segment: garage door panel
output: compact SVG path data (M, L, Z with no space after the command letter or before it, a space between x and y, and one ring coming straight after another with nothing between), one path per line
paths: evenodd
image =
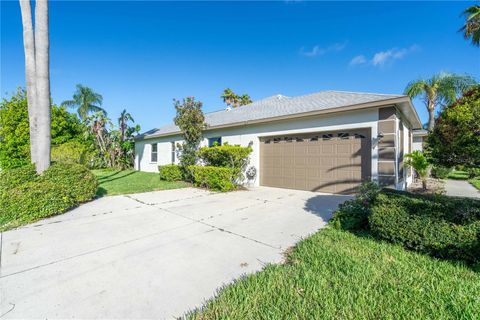
M274 138L276 142L267 144L261 141L261 156L260 181L262 185L324 192L343 193L351 193L361 182L369 179L371 174L371 143L369 130L361 129L344 132L330 132L305 135L298 135L290 137L280 137L268 138L271 142ZM366 138L358 138L359 134Z

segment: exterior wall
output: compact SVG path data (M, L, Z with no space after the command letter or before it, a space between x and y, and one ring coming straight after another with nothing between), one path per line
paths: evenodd
M413 145L412 150L414 151L416 150L423 151L423 137L419 136L415 136L417 137L413 137Z
M383 136L379 141L379 170L378 168L380 185L403 190L407 188L409 184L413 182L413 173L411 169L404 166L404 156L412 151L413 144L412 141L412 130L411 126L406 120L401 113L393 107L379 108L378 132L382 132Z
M366 128L371 130L372 143L372 159L371 163L372 169L372 180L378 181L378 127L377 125L379 113L377 108L367 109L369 110L343 112L332 115L327 115L258 124L254 124L246 126L213 130L206 131L201 146L208 146L208 138L215 137L222 137L222 144L226 142L232 145L252 146L253 151L250 157L250 162L249 166L254 166L257 170L257 176L255 180L249 182L250 185L258 186L260 173L260 138L268 136L328 131L333 131L362 128ZM171 164L171 141L180 142L182 137L178 136L165 137L136 141L136 156L135 167L137 170L154 172L158 172L158 165ZM158 163L150 163L150 143L158 143ZM165 155L160 153L165 151Z
M172 142L176 143L175 144L183 142L182 138L178 135L175 136L167 137L144 140L140 140L135 142L135 164L134 166L136 170L150 172L158 172L158 165L172 164ZM157 144L158 156L157 162L151 162L151 146L154 142ZM178 164L178 158L175 154L175 164Z
M397 141L398 121L395 108L392 106L378 109L378 132L384 136L378 140L378 146L379 149L378 154L378 181L381 186L395 186L397 181L398 171L397 159L398 159Z

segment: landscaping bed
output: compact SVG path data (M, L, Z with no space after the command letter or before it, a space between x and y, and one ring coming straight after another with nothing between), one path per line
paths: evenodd
M97 169L92 172L97 176L99 183L99 187L97 192L97 196L128 194L155 191L188 187L187 183L180 181L165 181L160 179L158 173L153 173L130 170Z

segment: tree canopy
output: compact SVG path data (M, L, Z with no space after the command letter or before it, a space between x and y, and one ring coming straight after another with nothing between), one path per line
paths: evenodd
M425 79L418 79L411 82L406 86L404 93L412 98L419 97L423 100L429 113L428 130L432 131L435 124L435 112L438 107L447 105L453 103L457 98L461 94L476 83L475 79L470 76L447 73L434 74L431 78Z
M224 102L227 106L237 108L235 107L246 105L252 103L252 101L249 95L247 94L239 95L234 92L229 88L226 88L221 96Z
M462 15L465 16L465 23L463 27L459 31L463 33L465 39L470 39L472 44L475 46L480 47L480 5L473 5L462 12Z
M62 106L76 108L78 114L81 120L85 120L90 113L102 112L106 117L106 111L101 107L103 100L103 96L95 92L90 88L82 85L78 83L72 100L67 100L62 102Z
M3 169L21 166L30 163L30 146L29 125L28 108L26 90L19 89L11 98L3 100L0 104L0 167ZM79 120L75 115L70 113L63 107L52 105L51 110L51 131L52 145L58 145L73 139L81 139L83 132L83 126Z
M186 97L182 101L174 100L174 104L176 111L176 115L173 122L179 127L185 140L183 144L179 146L180 152L180 164L185 170L187 167L195 164L197 158L196 153L204 134L202 133L206 126L205 119L202 109L202 103L199 101L195 101L195 97Z
M460 165L471 168L480 166L480 86L477 86L470 90L454 103L444 108L437 119L435 129L429 136L427 140L427 147L433 162L439 164L449 167Z

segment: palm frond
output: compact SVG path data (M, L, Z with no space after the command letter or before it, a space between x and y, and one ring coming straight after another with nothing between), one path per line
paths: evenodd
M426 94L426 88L428 84L425 80L421 79L417 79L419 80L415 80L408 83L404 91L404 94L409 96L410 98L414 98L420 95L425 94Z

